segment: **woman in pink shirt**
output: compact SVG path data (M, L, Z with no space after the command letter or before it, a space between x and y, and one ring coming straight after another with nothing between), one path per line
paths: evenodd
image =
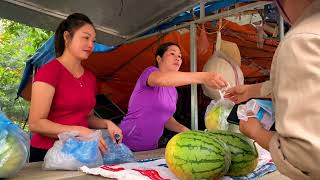
M56 58L45 65L36 73L32 87L31 103L29 117L29 127L32 133L30 153L30 162L42 161L48 149L52 147L59 133L71 131L75 131L79 132L79 136L86 136L94 131L88 128L107 128L111 138L116 134L122 135L121 131L114 123L109 120L104 120L94 117L93 110L96 102L95 98L96 92L96 79L93 73L86 69L81 65L81 61L87 59L92 52L94 47L94 42L96 34L93 24L88 17L82 14L76 13L69 16L63 21L59 25L55 33L55 46ZM106 152L107 145L101 137L99 147L102 153Z

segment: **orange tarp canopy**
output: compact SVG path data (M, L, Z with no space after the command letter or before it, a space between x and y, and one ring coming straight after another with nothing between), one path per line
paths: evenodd
M183 60L181 71L190 71L190 33L188 29L155 36L128 44L123 45L111 52L103 53L93 53L83 64L96 74L98 83L98 92L109 98L123 109L126 109L131 93L138 78L143 70L147 67L155 64L155 59L154 55L157 48L162 42L173 42L178 43L181 49ZM236 43L239 47L242 59L242 64L241 68L244 73L245 78L264 78L268 77L268 73L271 65L272 57L279 41L273 40L264 40L263 48L257 48L256 30L252 25L240 26L232 22L224 21L225 25L222 31L222 39ZM198 71L201 71L203 66L212 55L214 51L214 46L216 38L216 28L211 27L208 23L203 26L198 26L197 41L198 50L203 49L197 53L197 65ZM205 36L202 35L205 31ZM204 31L204 26L206 30Z

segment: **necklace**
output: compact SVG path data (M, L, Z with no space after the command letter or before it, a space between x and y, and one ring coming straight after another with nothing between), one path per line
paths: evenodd
M73 79L76 81L77 85L78 83L81 88L84 87L83 79L83 75L81 75L81 76L77 78L76 76L73 76Z
M80 87L83 87L82 76L78 79L77 79L79 82Z
M80 87L83 87L83 85L81 81L80 83Z
M85 73L84 69L83 69L79 71L83 71L82 75L79 77L78 77L75 75L80 73L74 73L76 72L71 69L73 68L67 68L67 67L64 63L60 62L59 58L58 60L57 60L62 67L75 79L81 88L85 86L84 85L82 77L83 77Z

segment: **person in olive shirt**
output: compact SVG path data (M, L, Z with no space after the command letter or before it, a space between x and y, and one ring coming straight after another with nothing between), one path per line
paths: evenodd
M229 89L225 97L237 102L243 101L252 97L263 96L269 93L260 93L262 92L270 92L274 106L276 128L275 132L265 130L259 121L254 118L249 118L248 121L240 120L240 131L244 134L253 139L264 148L270 151L271 156L279 171L285 176L274 176L273 179L289 179L285 177L286 176L293 179L319 179L320 177L320 114L319 104L320 92L320 19L320 0L277 0L276 2L282 15L287 22L293 25L279 45L274 55L271 70L270 82L260 84L239 86Z

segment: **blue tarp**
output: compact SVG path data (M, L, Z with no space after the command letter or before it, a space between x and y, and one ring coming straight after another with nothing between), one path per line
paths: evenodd
M154 28L150 29L141 35L145 35L161 31L167 29L176 25L182 24L183 22L192 21L193 19L193 15L190 13L192 12L184 12L175 18L170 21L166 22L163 23ZM237 3L246 2L252 2L252 0L222 0L218 1L205 3L205 14L206 16L209 15L218 10L221 9L231 6ZM193 14L197 17L201 16L200 15L200 6L197 6L193 8Z

